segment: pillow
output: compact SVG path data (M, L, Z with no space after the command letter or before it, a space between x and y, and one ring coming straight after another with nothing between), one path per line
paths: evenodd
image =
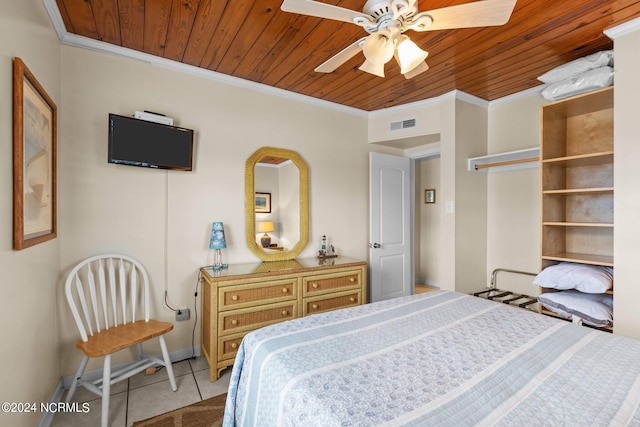
M561 263L547 267L534 278L533 284L547 288L562 290L576 289L584 293L597 294L604 293L613 288L613 268L583 264L566 262Z
M599 89L613 85L613 68L606 66L593 69L577 75L573 76L550 85L543 89L540 94L548 101L554 101Z
M605 66L613 66L613 50L605 50L575 60L554 68L541 76L537 78L540 81L547 84L552 84L593 69Z
M555 313L575 316L579 318L586 324L599 327L610 326L613 324L613 296L610 294L587 294L574 290L566 290L568 291L550 292L539 295L537 299L542 306Z

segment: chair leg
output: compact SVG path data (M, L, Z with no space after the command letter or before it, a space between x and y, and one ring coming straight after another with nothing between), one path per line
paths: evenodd
M159 340L164 361L167 372L171 385L173 391L177 391L177 387L172 367L172 365L164 338L164 336L160 335Z
M102 402L101 425L103 427L108 427L108 420L109 410L110 396L111 374L111 363L110 355L106 355L104 359L103 375L102 394Z
M144 358L144 354L142 348L142 343L138 343L136 347L137 348L138 360L142 360Z
M74 378L70 388L65 399L65 403L69 403L77 388L79 382L86 368L87 364L89 360L89 356L84 355L77 370Z

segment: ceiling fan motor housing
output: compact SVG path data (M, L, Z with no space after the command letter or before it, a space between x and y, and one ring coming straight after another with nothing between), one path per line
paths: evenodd
M354 19L354 23L363 27L365 31L371 34L386 28L397 28L401 34L410 29L418 29L424 31L431 24L432 19L429 15L424 13L418 14L418 4L417 0L368 0L363 9L363 13L370 16L371 20L358 17Z

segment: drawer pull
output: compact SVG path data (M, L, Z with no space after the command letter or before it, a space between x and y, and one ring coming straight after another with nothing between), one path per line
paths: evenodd
M288 287L287 289L286 287L282 289L282 292L286 294L287 292L288 294Z
M350 299L350 303L351 301L352 303L356 301L356 298L355 297L351 297Z
M282 313L283 316L287 316L289 314L287 310L283 310Z
M318 307L318 305L316 304L312 304L312 309L317 309Z
M315 290L316 289L319 287L318 283L313 283L312 286Z
M230 298L234 301L236 301L240 298L239 297L238 295L234 295Z
M236 349L238 346L239 345L235 342L233 342L232 344L231 342L231 347L232 349Z
M231 321L231 324L235 326L236 324L237 326L239 322L237 321L239 320L234 319Z
M357 280L353 277L352 277L349 279L351 283L353 283Z

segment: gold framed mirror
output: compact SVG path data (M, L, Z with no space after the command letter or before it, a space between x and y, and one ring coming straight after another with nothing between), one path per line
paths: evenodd
M299 154L291 150L269 147L261 147L247 159L245 169L245 221L246 241L249 248L262 261L280 261L294 259L307 247L309 235L308 169L306 164ZM256 186L256 176L265 178L269 174L277 177L273 179L262 179ZM276 242L272 244L267 232L275 232ZM264 238L260 238L257 224L265 230ZM278 172L265 171L263 167L279 168ZM297 181L291 177L297 172ZM280 181L285 188L281 190ZM281 179L276 176L286 175Z

